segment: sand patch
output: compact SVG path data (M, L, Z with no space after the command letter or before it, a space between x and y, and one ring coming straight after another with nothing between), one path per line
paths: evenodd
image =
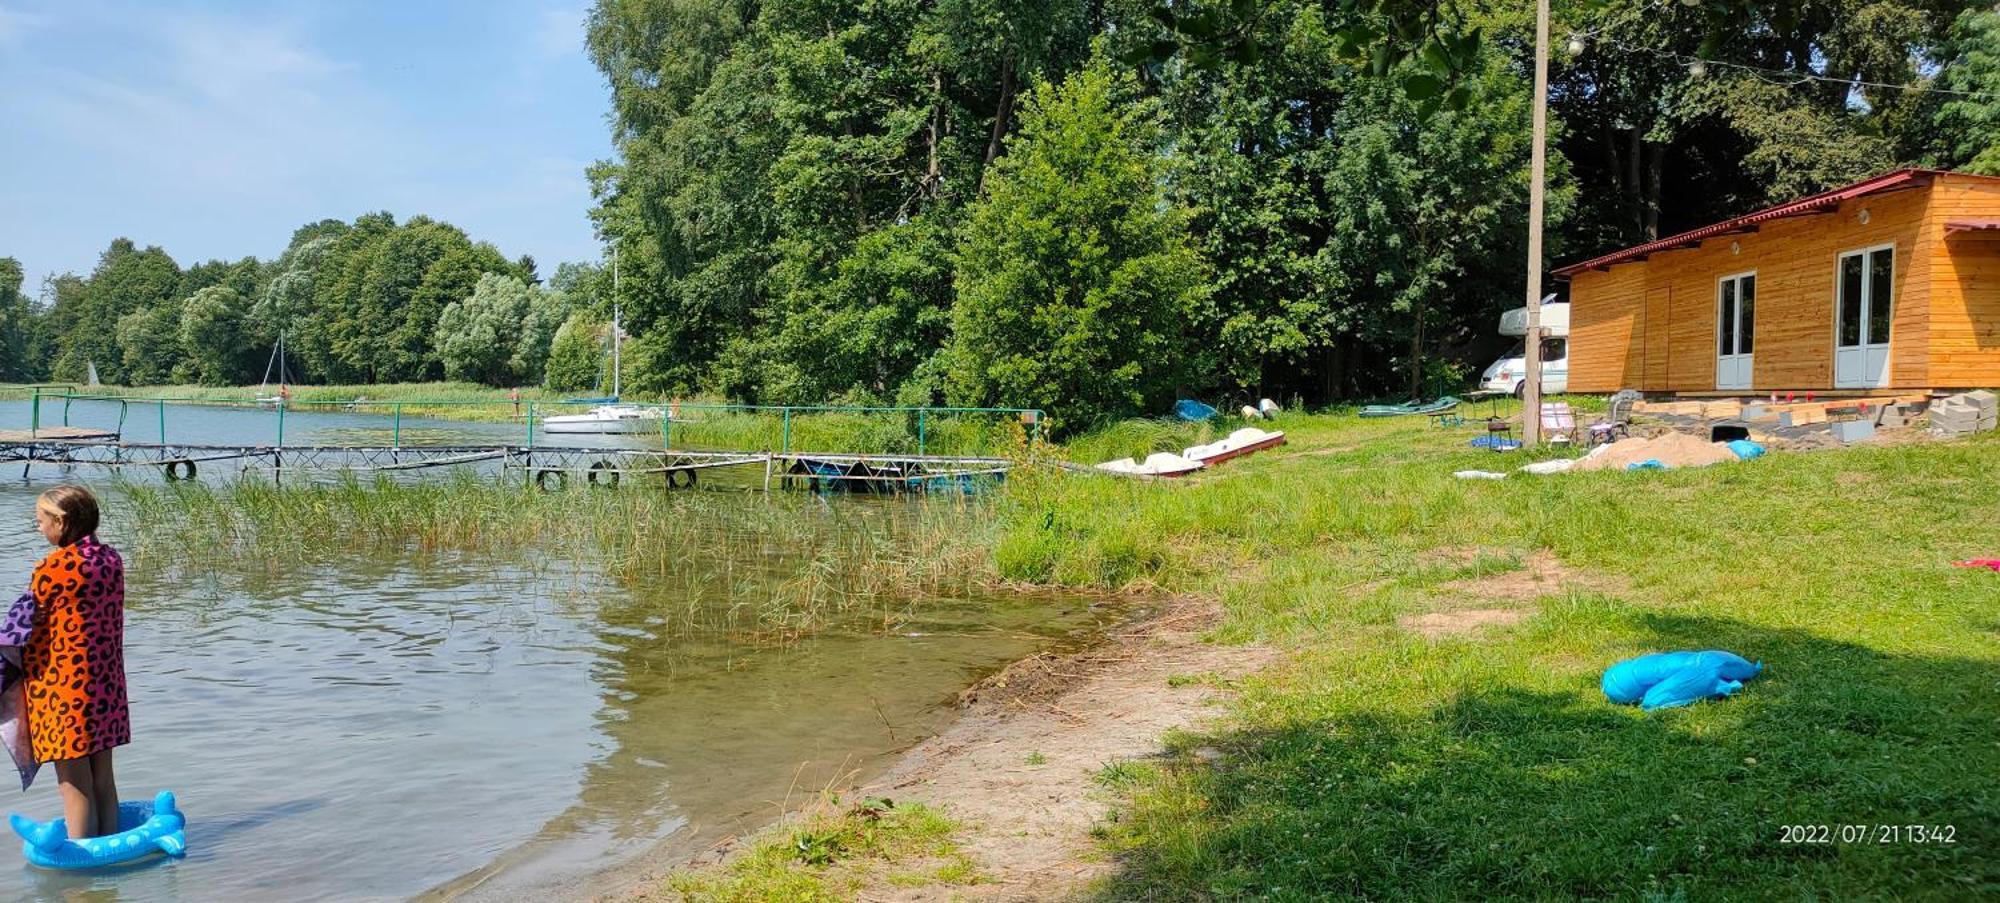
M1526 619L1531 612L1521 609L1481 608L1436 612L1402 618L1397 622L1405 629L1432 638L1472 633L1484 628L1509 626Z
M969 714L942 734L919 745L865 792L919 799L937 806L963 822L962 847L988 882L968 888L868 889L866 899L967 899L1046 900L1076 895L1115 865L1098 854L1089 829L1110 810L1091 776L1109 762L1160 755L1162 734L1218 714L1213 707L1233 679L1259 670L1278 656L1269 646L1213 646L1200 637L1221 620L1220 606L1208 601L1184 601L1148 623L1135 626L1102 646L1066 657L1040 656L1020 663L965 694Z
M1693 435L1677 432L1667 432L1651 438L1636 437L1619 441L1597 450L1574 465L1570 470L1626 470L1630 465L1656 459L1670 468L1702 467L1740 460L1725 444L1712 442Z
M1487 576L1452 581L1441 585L1440 591L1482 601L1528 602L1542 597L1574 591L1616 592L1624 587L1624 581L1617 576L1583 571L1566 565L1547 549L1528 555L1521 568Z

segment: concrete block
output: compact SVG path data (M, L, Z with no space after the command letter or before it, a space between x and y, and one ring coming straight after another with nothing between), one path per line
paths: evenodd
M1875 434L1875 427L1872 422L1865 420L1853 420L1851 421L1838 421L1830 424L1834 437L1844 443L1862 442L1872 438Z

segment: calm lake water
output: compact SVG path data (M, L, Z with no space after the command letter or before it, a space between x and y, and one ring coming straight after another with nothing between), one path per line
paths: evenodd
M737 605L803 565L768 559L717 567L719 550L674 565L692 570L649 590L597 575L588 564L524 549L508 556L325 552L306 562L250 557L187 578L171 563L128 552L127 657L136 741L116 754L119 785L127 799L175 789L189 818L189 856L104 875L43 872L0 849L0 899L215 900L403 899L415 896L548 897L589 889L589 876L638 861L660 861L699 850L723 835L752 829L841 776L870 769L950 720L955 691L1004 663L1100 628L1111 614L1067 598L961 595L892 601L901 614L885 622L880 605L790 645L753 644L689 615L690 607ZM48 546L32 529L33 497L64 474L39 464L25 484L14 470L0 487L0 578L22 584ZM170 429L193 420L208 442L255 442L269 412L170 408ZM287 415L287 443L345 431L380 431L382 418L365 415ZM840 514L879 529L925 514L914 503L832 499ZM49 768L5 808L42 819L61 811ZM107 490L107 540L131 548L115 489ZM514 426L437 423L419 426L453 436L514 433ZM730 582L731 591L687 599L689 581ZM0 404L0 426L26 426L25 412ZM75 477L105 488L106 473L83 468Z

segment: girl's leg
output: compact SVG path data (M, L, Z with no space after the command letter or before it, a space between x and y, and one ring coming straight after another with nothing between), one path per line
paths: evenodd
M116 788L112 762L112 749L106 749L92 754L89 758L92 770L95 825L98 836L118 833L121 829L118 816L119 798Z
M68 836L72 839L81 839L96 836L96 815L94 799L95 780L91 759L84 757L54 762L64 807L64 814Z

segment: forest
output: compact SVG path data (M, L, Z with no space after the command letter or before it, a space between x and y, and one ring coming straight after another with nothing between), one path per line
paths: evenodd
M608 83L616 155L588 171L605 260L564 264L549 276L442 221L377 213L301 226L278 258L179 264L163 249L114 240L93 270L22 287L20 264L0 257L0 379L81 381L92 364L105 382L257 382L281 333L296 382L380 382L444 379L574 389L594 384L611 304L610 249L618 253L629 388L770 403L875 402L1042 406L1073 425L1161 409L1179 394L1334 399L1423 395L1462 387L1468 366L1491 348L1494 319L1524 295L1534 6L1481 0L1416 7L1372 0L1185 3L1160 0L599 0L586 23L588 52ZM2000 14L1987 4L1900 0L1565 2L1554 3L1547 258L1559 262L1600 253L1906 165L2000 173Z

